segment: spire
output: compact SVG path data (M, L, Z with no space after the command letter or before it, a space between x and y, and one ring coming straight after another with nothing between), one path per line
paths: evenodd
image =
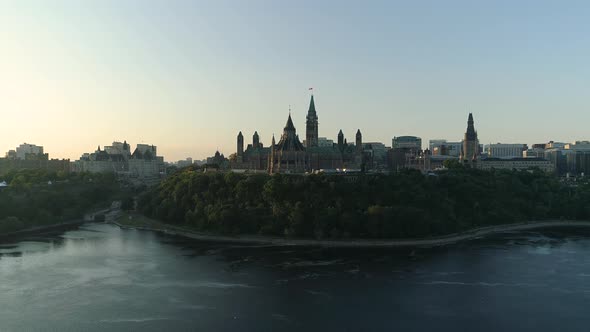
M274 133L273 132L272 141L272 146L270 146L274 148L275 143L276 144Z
M312 93L310 103L308 111L308 117L313 116L317 116L315 107L314 98L313 94Z
M292 121L290 111L289 113L288 119L286 125L284 129L285 129L285 131L289 130L293 130L294 132L295 128Z
M242 156L243 155L244 147L244 141L242 132L240 131L237 137L237 154L238 156Z
M355 143L357 152L362 153L362 135L360 131L360 129L358 129L356 135L356 139Z
M472 113L469 113L468 119L468 123L467 130L465 134L466 141L467 140L475 140L477 139L477 135L474 128L474 122Z

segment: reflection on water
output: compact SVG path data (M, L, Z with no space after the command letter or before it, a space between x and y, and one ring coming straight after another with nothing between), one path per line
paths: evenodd
M202 243L143 231L125 230L106 224L88 224L77 230L28 238L0 245L0 331L119 331L130 330L153 331L301 331L387 331L464 330L575 331L586 330L587 309L590 304L590 237L581 230L548 230L541 233L512 233L448 247L417 251L410 256L410 250L337 249L252 246Z

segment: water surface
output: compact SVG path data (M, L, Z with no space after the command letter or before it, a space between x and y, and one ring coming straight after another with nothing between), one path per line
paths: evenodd
M334 249L230 245L205 243L143 231L125 230L106 224L87 224L76 230L52 234L39 235L0 244L0 331L302 331L588 331L590 304L590 235L581 230L545 230L541 232L512 233L441 248L416 250L374 249Z

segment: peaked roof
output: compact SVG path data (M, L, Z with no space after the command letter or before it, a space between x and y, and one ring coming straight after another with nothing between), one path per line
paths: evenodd
M288 118L286 125L284 129L287 130L292 130L294 131L295 129L291 116L290 112Z
M309 106L308 115L316 115L316 112L314 100L314 96L312 94L311 97L310 104Z
M472 113L469 113L467 130L465 135L465 139L468 140L476 140L477 138L477 134L474 127L474 122Z

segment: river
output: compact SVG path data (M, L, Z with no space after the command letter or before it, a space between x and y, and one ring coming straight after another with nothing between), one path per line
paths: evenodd
M86 224L75 230L26 237L0 244L0 331L435 331L588 331L590 304L590 234L587 229L553 229L531 232L508 233L434 249L336 249L252 246L206 243L146 231L126 230L107 224Z

